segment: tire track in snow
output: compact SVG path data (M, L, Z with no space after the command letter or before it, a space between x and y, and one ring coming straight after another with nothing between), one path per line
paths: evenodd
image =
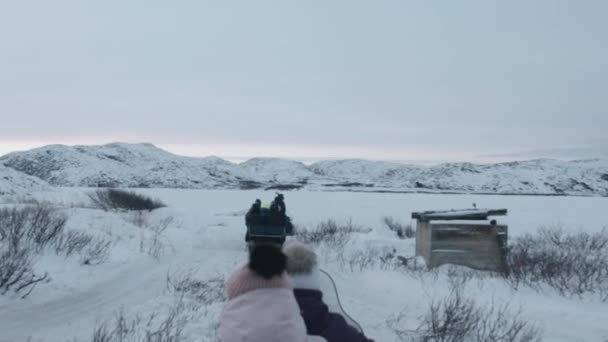
M163 294L166 288L166 279L167 273L174 268L179 269L191 266L192 257L184 256L170 258L157 264L151 263L145 263L130 267L122 271L117 275L94 285L95 287L58 297L43 303L36 303L14 310L7 307L0 315L0 341L25 341L30 336L36 341L42 339L46 342L63 341L76 337L90 337L95 326L99 322L107 319L122 307L137 306L154 299ZM65 336L66 331L75 336Z

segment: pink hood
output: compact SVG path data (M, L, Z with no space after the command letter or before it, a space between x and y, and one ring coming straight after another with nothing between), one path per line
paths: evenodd
M307 336L305 326L292 290L275 288L273 289L259 289L248 292L228 301L222 314L219 330L219 335L222 342L301 342L326 341L322 338L317 336Z

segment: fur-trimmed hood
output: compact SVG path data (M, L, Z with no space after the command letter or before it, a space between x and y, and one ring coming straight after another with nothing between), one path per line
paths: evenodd
M291 242L285 246L283 251L287 258L287 272L291 278L294 288L301 289L320 290L320 271L317 256L314 250L309 246L299 242Z

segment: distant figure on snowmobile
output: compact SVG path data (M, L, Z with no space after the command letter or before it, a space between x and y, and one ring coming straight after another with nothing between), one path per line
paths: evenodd
M260 198L256 200L247 213L245 217L245 221L247 229L245 240L251 249L252 245L259 243L271 243L280 246L285 242L287 236L293 235L293 225L290 218L286 214L286 207L283 195L279 193L268 207L263 207Z

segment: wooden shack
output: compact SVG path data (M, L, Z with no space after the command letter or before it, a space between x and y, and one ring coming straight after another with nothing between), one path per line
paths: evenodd
M508 226L497 222L492 216L504 216L508 213L506 209L471 209L469 210L430 211L412 213L412 218L417 220L416 237L416 255L424 258L428 267L435 267L445 264L455 264L482 270L504 271L506 267L506 261L508 230Z

